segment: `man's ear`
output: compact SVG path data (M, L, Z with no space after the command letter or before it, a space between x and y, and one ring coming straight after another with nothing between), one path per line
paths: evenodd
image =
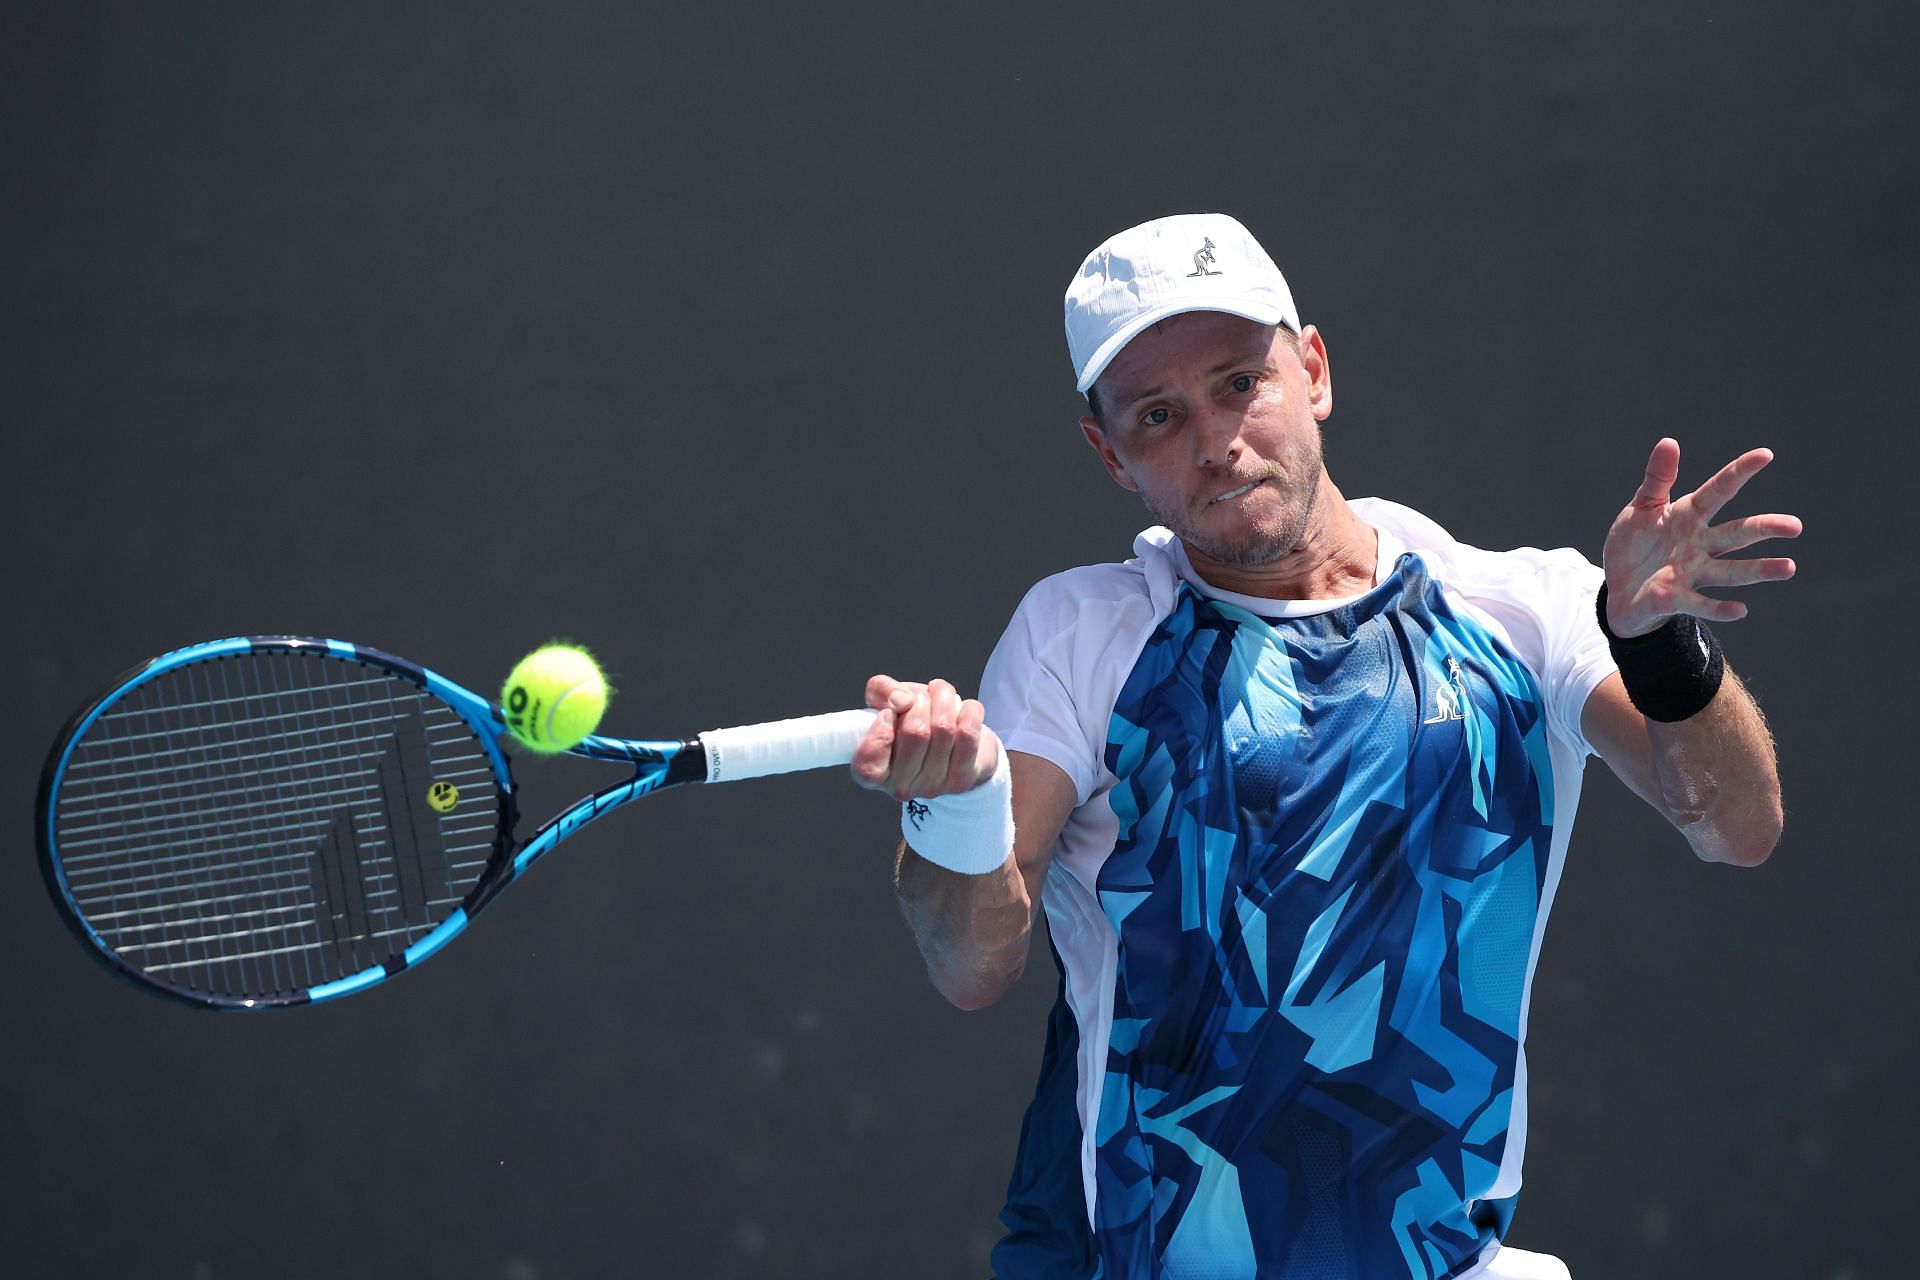
M1095 451L1116 483L1130 492L1139 492L1139 487L1128 474L1123 463L1116 454L1102 426L1095 417L1088 415L1079 418L1079 425L1087 442Z
M1333 398L1329 356L1322 336L1317 327L1309 324L1304 327L1299 338L1300 361L1307 378L1308 401L1314 418L1323 422L1332 414Z

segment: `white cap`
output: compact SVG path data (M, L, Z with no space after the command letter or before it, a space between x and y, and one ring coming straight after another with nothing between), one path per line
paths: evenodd
M1088 256L1065 294L1065 330L1079 390L1084 394L1119 351L1148 326L1173 314L1203 310L1227 312L1267 325L1282 324L1297 333L1301 327L1288 285L1271 258L1241 223L1224 213L1179 214L1150 221L1116 234Z

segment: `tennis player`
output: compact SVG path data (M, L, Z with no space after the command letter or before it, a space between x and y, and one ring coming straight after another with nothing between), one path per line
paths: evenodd
M1596 753L1707 860L1751 867L1768 858L1782 827L1774 751L1762 717L1706 625L1745 617L1746 605L1706 593L1792 576L1788 558L1726 559L1728 553L1801 530L1789 514L1713 520L1772 455L1756 448L1677 499L1678 442L1661 439L1604 541L1602 569L1572 549L1483 551L1405 504L1344 497L1323 466L1321 427L1333 408L1328 350L1262 246L1231 217L1169 216L1120 233L1089 255L1065 296L1067 343L1088 411L1079 426L1108 473L1154 515L1126 561L1067 570L1031 588L989 660L978 702L948 684L871 679L866 700L881 711L854 764L855 778L904 802L897 891L937 989L962 1008L982 1007L1008 991L1029 957L1035 903L1043 907L1062 980L992 1262L999 1279L1565 1277L1559 1259L1501 1246L1518 1195L1527 1129L1525 1039L1530 982L1576 814L1585 757Z

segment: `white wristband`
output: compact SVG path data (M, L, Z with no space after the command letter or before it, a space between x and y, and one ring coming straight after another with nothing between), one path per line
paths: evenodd
M992 776L965 793L908 801L902 809L902 832L909 846L924 859L962 874L981 875L1000 869L1012 850L1014 835L1009 764L1004 746Z

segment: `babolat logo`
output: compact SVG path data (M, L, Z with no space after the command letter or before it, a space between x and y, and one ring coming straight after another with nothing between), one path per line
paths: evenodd
M524 737L538 723L541 710L541 702L532 699L523 685L515 684L509 691L505 709L507 726L515 735Z
M1204 241L1203 246L1194 253L1193 258L1196 269L1189 274L1189 278L1218 275L1223 273L1212 269L1215 259L1214 244L1208 236Z

